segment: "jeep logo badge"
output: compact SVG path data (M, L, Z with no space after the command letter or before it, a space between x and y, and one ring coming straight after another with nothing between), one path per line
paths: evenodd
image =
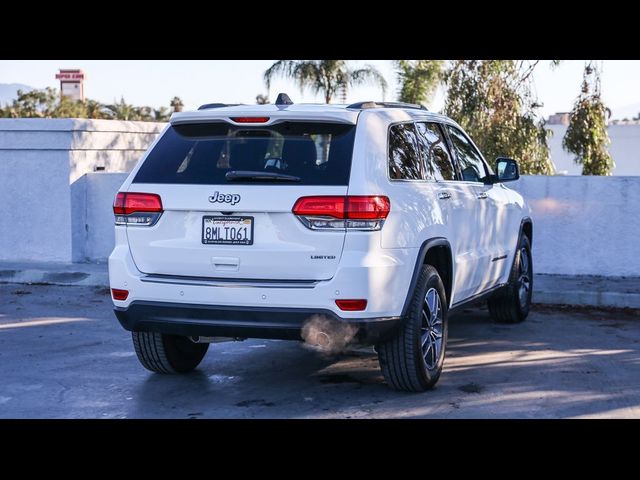
M241 196L238 194L223 194L216 191L213 195L208 198L209 202L214 203L228 203L232 205L236 204L241 200Z

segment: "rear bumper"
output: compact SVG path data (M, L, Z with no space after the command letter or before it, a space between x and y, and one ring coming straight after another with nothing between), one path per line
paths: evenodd
M318 309L313 310L293 308L238 307L145 301L132 301L128 307L115 307L114 311L119 321L124 328L131 331L149 331L188 336L209 336L301 340L303 328L310 322L314 322L329 330L341 331L345 325L354 326L353 342L368 344L373 344L387 337L396 328L400 321L400 317L364 318L343 318L328 310Z
M343 253L339 268L333 278L314 282L308 285L296 284L281 285L273 281L219 281L215 279L184 277L161 278L157 275L148 275L139 271L134 263L127 244L121 243L116 246L109 259L110 288L129 291L128 297L125 301L114 300L114 305L119 308L127 308L135 302L155 302L175 304L220 306L229 309L276 309L285 310L296 309L307 312L328 311L336 317L349 320L396 317L401 316L413 272L417 249L395 249L387 251L371 251L363 246ZM367 308L362 311L343 311L336 306L335 299L367 299ZM273 272L277 272L276 264Z

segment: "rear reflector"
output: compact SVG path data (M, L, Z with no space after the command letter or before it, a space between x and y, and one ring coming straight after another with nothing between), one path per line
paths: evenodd
M366 309L367 303L367 299L342 299L338 300L335 300L336 305L343 311L362 311Z
M129 292L127 290L115 289L111 289L112 296L114 300L123 301L127 299L128 297Z
M233 121L237 123L265 123L269 121L270 117L230 117L232 121Z

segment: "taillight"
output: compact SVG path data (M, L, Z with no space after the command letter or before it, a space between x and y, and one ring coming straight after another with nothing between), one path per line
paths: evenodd
M347 311L362 311L366 309L367 303L367 299L339 299L334 301L340 310Z
M311 197L302 197L296 201L292 211L304 225L313 230L324 230L347 229L371 231L381 229L390 210L390 202L388 197L384 196L315 196Z
M160 196L156 194L128 192L118 192L114 201L113 207L116 225L131 225L150 226L155 224L161 216L163 209Z

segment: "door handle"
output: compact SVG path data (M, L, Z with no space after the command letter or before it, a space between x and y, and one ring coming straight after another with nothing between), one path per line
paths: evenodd
M451 194L447 192L441 192L436 196L440 199L443 200L451 198Z
M487 199L488 197L487 193L485 192L483 192L477 195L477 199Z

